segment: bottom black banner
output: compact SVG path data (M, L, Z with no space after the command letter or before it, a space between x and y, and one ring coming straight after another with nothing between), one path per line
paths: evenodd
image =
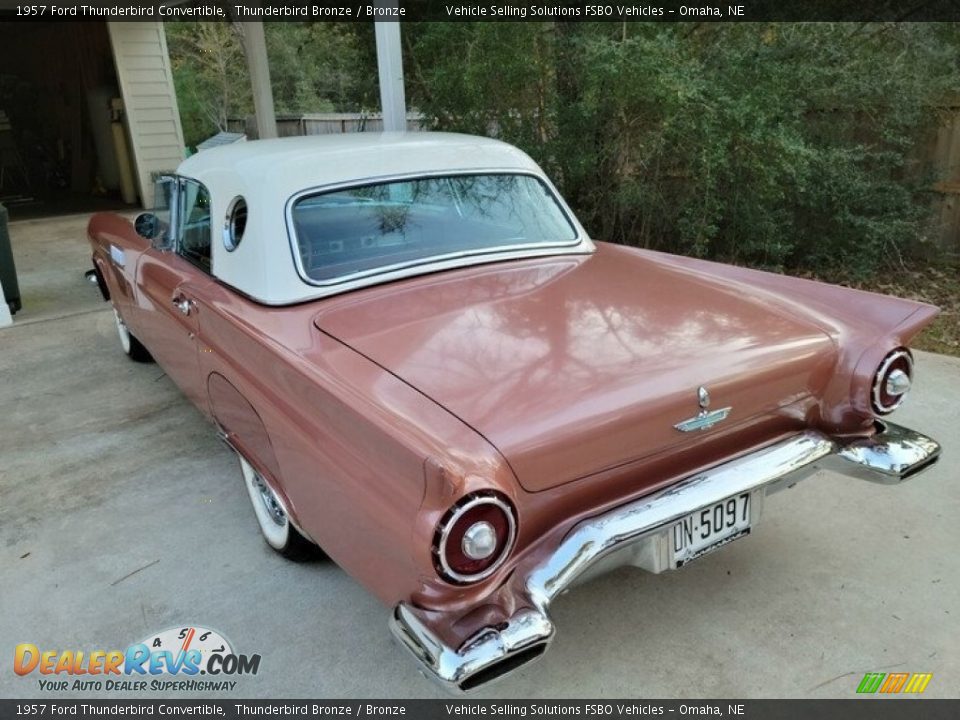
M808 720L812 717L822 720L892 720L921 717L925 720L952 720L960 716L960 700L931 700L875 697L870 699L842 700L568 700L512 701L426 700L386 701L328 700L115 700L0 700L0 719L21 718L179 717L258 718L369 718L401 717L419 720L437 720L450 718L525 717L564 717L620 719L657 716L678 717L706 717L738 719Z

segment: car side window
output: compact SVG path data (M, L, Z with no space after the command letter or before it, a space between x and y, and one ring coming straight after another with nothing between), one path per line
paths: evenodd
M178 188L178 184L175 178L168 176L162 176L156 179L154 187L154 205L152 213L160 221L162 233L158 239L160 244L164 247L171 247L173 243L172 231L173 232L172 214L174 206L174 196Z
M211 221L210 194L201 183L191 180L185 179L181 181L180 198L180 228L177 253L207 273L211 273Z

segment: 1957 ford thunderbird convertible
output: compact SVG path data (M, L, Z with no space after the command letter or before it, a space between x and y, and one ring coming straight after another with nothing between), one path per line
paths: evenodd
M911 386L914 362L906 344L937 314L932 306L778 275L592 241L539 167L526 154L500 141L460 135L417 133L298 138L243 143L199 153L157 183L157 208L134 220L99 213L88 225L96 278L114 309L122 347L135 360L155 359L235 450L259 526L269 545L287 556L321 549L392 608L389 627L426 673L455 690L474 689L540 656L554 636L550 603L574 582L625 563L655 573L680 567L754 530L768 496L823 468L881 483L899 483L934 463L941 449L933 439L883 419L902 403Z

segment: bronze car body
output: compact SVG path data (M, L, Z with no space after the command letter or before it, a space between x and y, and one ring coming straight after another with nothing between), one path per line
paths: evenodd
M151 247L124 218L99 214L89 223L94 263L124 324L271 489L292 524L393 609L392 630L428 673L454 688L469 690L537 656L553 635L548 602L575 580L620 563L658 572L685 561L667 546L680 518L730 498L749 497L752 527L767 495L825 465L870 480L898 482L936 461L940 447L925 436L882 422L871 401L879 367L935 316L929 305L725 265L600 243L570 251L541 250L531 256L491 255L296 302L269 303L219 272L216 252L211 271L171 247ZM512 534L500 559L477 581L458 581L444 562L443 548L466 498L495 498L505 509ZM209 186L212 246L217 247L221 214L238 192L246 192L251 211L276 218L279 238L249 225L243 243L285 244L284 207L254 200L256 182L238 183L250 148L210 154L208 174L194 173ZM410 159L402 140L375 139L386 163ZM285 140L254 144L282 163ZM426 134L416 143L447 143L450 139ZM482 171L483 143L470 168ZM492 532L496 518L471 530ZM346 150L368 152L360 139ZM190 183L193 165L179 172Z

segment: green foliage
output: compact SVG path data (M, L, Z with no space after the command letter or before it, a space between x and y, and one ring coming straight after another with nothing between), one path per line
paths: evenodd
M265 23L266 38L276 110L278 114L292 114L357 110L376 97L375 73L369 72L368 57L363 46L364 38L350 25L331 23L284 23Z
M924 231L930 200L920 192L932 181L918 165L916 145L937 121L936 107L958 89L957 29L933 24L743 24L427 23L403 28L407 38L408 96L439 128L497 135L522 147L547 168L592 234L608 240L774 268L842 266L862 275L908 252Z
M361 29L334 23L284 23L264 24L275 107L277 114L297 114L360 109L375 95L375 73L369 72L369 40ZM218 131L227 129L227 119L245 117L253 112L252 94L239 24L210 22L177 22L164 24L166 32L186 145L195 145Z
M164 24L171 61L173 76L186 144L192 146L221 130L226 130L228 117L242 117L252 110L251 90L239 33L235 26L228 23L177 22Z
M955 24L567 23L456 23L403 24L408 105L425 113L435 128L498 136L525 149L547 169L592 235L606 240L767 267L840 268L859 276L908 255L923 237L930 213L931 176L920 147L938 122L938 108L960 94L960 26ZM371 24L269 23L265 24L276 110L282 114L371 109L379 105ZM253 110L249 84L238 26L226 23L167 23L166 27L186 140L191 146Z

